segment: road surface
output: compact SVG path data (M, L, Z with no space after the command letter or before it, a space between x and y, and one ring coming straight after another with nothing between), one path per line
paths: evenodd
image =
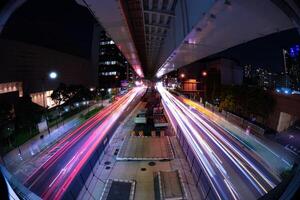
M194 154L196 158L207 178L207 183L201 184L209 184L215 195L216 199L256 199L265 194L277 185L281 180L277 173L273 173L273 170L267 168L257 159L258 157L242 145L240 141L230 135L227 131L217 124L208 119L205 115L185 104L166 90L161 84L157 84L157 88L161 95L163 104L170 119L173 127L180 130Z
M52 148L52 156L25 181L25 185L32 191L44 199L60 199L76 175L84 165L94 151L101 142L106 143L108 142L106 136L122 116L128 112L128 108L132 103L135 100L142 96L145 90L143 87L135 87L126 94L91 118L66 137L61 140L55 145Z

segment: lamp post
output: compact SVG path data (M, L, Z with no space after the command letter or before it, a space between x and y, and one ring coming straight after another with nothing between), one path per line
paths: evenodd
M203 79L204 93L204 101L206 101L206 89L207 91L206 86L206 78L208 74L206 71L203 71L202 74ZM203 102L203 103L205 107L205 102Z
M42 90L43 94L43 104L45 112L45 116L47 127L48 132L50 135L50 130L48 122L47 107L46 102L45 93L44 89L45 90L44 86L45 82L45 79L43 79L43 86L42 88L43 92ZM57 73L58 72L52 71L48 74L49 79L53 79L52 80L56 79L58 75Z
M287 78L288 74L288 73L286 61L286 54L288 54L288 53L284 48L283 51L283 56L284 62L285 76L285 87L288 88L288 76Z
M183 73L181 73L180 76L181 81L182 91L184 89L184 85L183 80L185 78L185 74Z

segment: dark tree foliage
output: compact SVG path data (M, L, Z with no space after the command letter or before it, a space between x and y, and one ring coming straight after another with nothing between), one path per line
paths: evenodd
M53 101L59 105L63 102L64 102L69 100L70 96L68 89L68 88L64 83L60 83L58 87L54 90L50 97L51 97Z
M27 96L23 97L19 98L15 106L15 113L16 117L15 120L16 126L15 124L16 131L18 134L19 130L27 130L31 132L32 130L40 120L42 115L43 110L44 109L31 101L31 97Z
M70 85L68 86L62 83L58 86L58 88L54 90L51 96L51 97L54 101L60 105L63 102L72 106L74 103L82 101L91 100L94 98L95 98L95 92L91 92L89 89L84 86L80 85Z
M4 121L12 119L13 115L13 105L7 102L3 101L1 101L0 104L0 122L4 122Z
M215 99L220 96L221 83L221 79L220 74L217 69L211 69L206 72L210 75L204 78L204 79L206 87L206 95L205 99L209 101L209 102L213 102L214 100Z
M255 87L251 87L243 85L244 86L226 86L222 88L220 106L220 108L229 111L236 113L240 115L249 117L254 116L259 116L265 120L273 111L275 106L275 100L271 94L264 90L260 88Z

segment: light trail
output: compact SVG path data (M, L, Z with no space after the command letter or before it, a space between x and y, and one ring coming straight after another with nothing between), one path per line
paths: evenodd
M265 162L267 168L277 174L277 179L280 180L279 176L281 172L291 169L293 165L294 161L294 157L289 156L287 153L283 153L283 151L277 152L270 148L270 144L265 144L258 138L253 135L246 132L239 127L235 125L228 122L221 117L216 114L193 101L183 97L179 97L179 100L192 107L196 109L198 114L208 119L216 124L222 124L222 126L218 126L225 131L231 136L237 140L242 144L247 147L250 151L255 152L256 156L260 157L261 161L267 160L269 162ZM287 163L282 160L284 159L290 159Z
M180 101L166 90L161 84L157 84L157 88L162 97L164 107L166 108L167 114L175 120L171 122L174 128L176 128L176 124L179 126L190 147L205 171L208 179L215 193L219 199L241 199L241 191L243 191L239 183L243 184L249 187L249 193L253 193L253 198L257 198L265 194L277 185L280 181L278 178L270 173L248 153L234 142L228 137L224 137L227 133L215 124L209 122L200 115L190 110L189 107ZM240 179L237 182L235 179L232 175L236 176ZM231 170L231 166L235 166Z
M51 151L55 152L51 158L32 174L32 176L27 179L26 183L30 188L44 199L61 199L68 188L78 173L87 162L99 145L107 139L107 135L111 129L115 126L119 119L136 97L140 97L144 93L145 89L144 87L138 87L133 89L109 106L105 108L83 124L67 136L54 146L53 146Z
M91 134L88 140L84 143L82 147L83 151L80 153L84 152L83 156L81 156L79 161L77 160L72 160L73 163L69 166L65 166L68 168L65 170L70 172L70 175L66 177L66 179L64 183L56 193L54 197L54 199L60 199L64 193L65 191L71 183L73 179L77 174L90 157L91 155L96 149L99 143L104 139L108 132L116 122L124 111L129 105L135 97L135 95L132 95L128 97L127 101L123 103L118 107L106 118L104 122L101 123L101 125L91 132ZM53 189L46 192L48 193L42 194L43 198L48 199L52 195L55 190L55 188Z
M105 108L100 112L91 118L86 122L77 128L73 132L69 134L53 146L51 151L48 153L51 154L51 152L55 152L45 163L34 171L24 182L30 188L33 183L36 182L37 178L35 175L41 173L41 171L45 171L62 156L64 152L70 148L75 142L79 141L82 136L88 133L88 131L92 129L95 126L109 114L114 111L114 109L125 101L126 97L132 95L134 91L130 90L123 98L109 106ZM60 149L57 152L56 149Z

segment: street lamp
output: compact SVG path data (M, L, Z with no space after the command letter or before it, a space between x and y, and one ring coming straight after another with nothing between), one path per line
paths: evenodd
M45 82L45 78L43 78L42 93L43 91L43 104L45 111L45 115L47 126L48 132L50 135L50 130L48 125L47 108L45 95L45 91L43 90L45 90L44 86ZM53 80L56 79L58 75L57 72L53 71L51 71L48 75L49 78Z
M181 78L185 78L185 74L183 73L181 73L180 76Z
M49 73L49 78L52 79L56 79L57 77L57 73L54 71L53 71Z
M203 87L204 91L204 99L206 102L206 95L207 90L206 86L207 88L206 82L206 78L208 74L206 71L202 71L203 81L203 85L204 89ZM204 105L205 107L205 102Z
M57 78L58 75L57 72L53 71L51 71L48 75L49 78L53 80ZM45 109L46 107L46 102L45 95L44 86L44 82L43 85L43 89L42 87L43 93L43 105ZM45 80L44 81L45 83Z
M91 93L92 92L96 89L92 87L90 89Z
M288 73L286 59L286 54L288 54L289 55L287 51L284 49L283 50L283 56L284 62L285 76L285 86L287 89L288 85Z

